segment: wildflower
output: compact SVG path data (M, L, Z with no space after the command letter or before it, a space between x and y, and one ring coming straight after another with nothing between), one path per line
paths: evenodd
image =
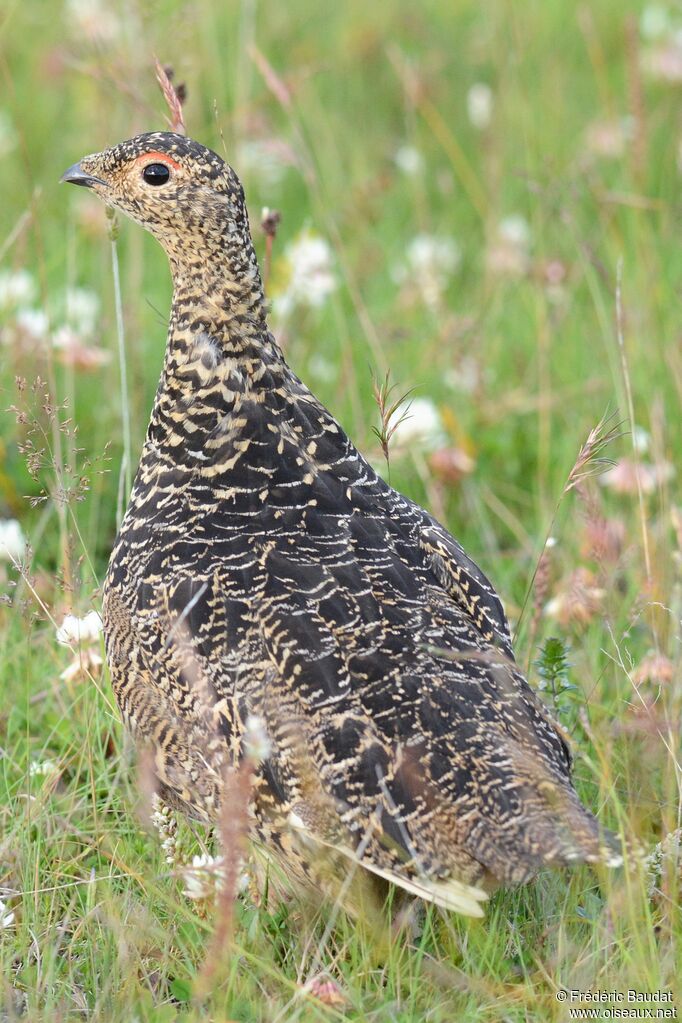
M7 910L6 903L0 898L0 930L11 927L15 921L15 914Z
M23 334L30 340L34 342L44 341L47 338L49 326L49 319L47 315L43 310L28 308L21 308L16 312L15 322L18 329Z
M96 325L100 305L98 296L91 290L80 288L68 288L65 297L65 317L68 324L75 332L86 336L93 333Z
M491 122L493 109L493 93L491 87L485 83L480 82L472 85L469 89L467 95L467 111L469 119L472 125L479 130L485 130Z
M682 29L678 26L668 25L660 34L650 38L648 44L642 48L640 58L643 71L653 79L672 84L682 82Z
M649 433L645 428L635 424L632 431L632 440L635 451L639 454L644 454L649 450L651 437Z
M61 626L57 629L56 636L58 642L62 645L71 646L96 641L101 633L103 628L101 617L97 611L92 610L82 618L69 614L65 616Z
M308 994L312 996L325 1005L340 1007L346 1005L347 999L335 981L325 975L320 975L309 980L304 986L303 990Z
M326 383L330 383L336 380L338 371L332 362L319 352L311 356L308 362L308 371L319 380Z
M470 474L475 467L475 459L464 449L456 447L447 447L438 449L431 454L428 461L431 470L437 478L446 483L453 484L457 483L465 476Z
M595 560L599 563L616 564L621 556L626 537L626 529L623 521L613 518L605 518L597 514L589 516L585 523L581 544L581 551L583 556Z
M206 899L224 890L225 877L224 862L224 856L215 857L208 854L201 854L193 857L191 866L185 866L180 870L185 882L183 893L187 898L194 900L201 900Z
M454 391L461 392L468 394L473 393L481 383L481 368L477 360L472 355L466 355L454 366L447 370L444 376L444 381L448 387Z
M29 777L36 777L49 776L58 773L60 770L59 766L54 760L48 759L43 760L32 760L29 765Z
M633 134L633 123L631 118L599 119L588 125L585 135L586 148L596 156L615 159L621 157L625 152L626 146Z
M26 549L26 541L19 523L16 519L10 519L8 520L0 520L0 561L19 561L23 556Z
M588 624L601 609L606 593L604 589L598 586L594 574L588 569L581 567L574 570L565 581L560 591L545 607L545 614L559 622L563 626Z
M0 273L0 309L4 309L27 305L34 301L37 291L35 282L31 274L26 269L17 271Z
M320 308L338 285L333 268L333 255L330 245L324 238L310 231L302 231L287 247L283 258L288 281L283 293L275 297L274 304L275 310L283 317L289 316L296 307Z
M91 370L107 364L111 359L111 353L93 344L87 344L77 332L69 326L63 325L52 334L52 344L57 353L57 357L62 364L85 370Z
M81 677L93 676L98 674L103 664L103 660L100 654L95 650L91 648L87 648L84 650L79 650L71 664L60 674L60 679L68 683L72 682Z
M437 236L421 234L413 238L407 247L405 262L394 271L394 279L405 286L409 290L415 290L427 306L435 307L439 304L449 279L458 267L461 260L460 248L453 239L447 236Z
M647 40L652 40L660 38L668 34L671 28L669 14L666 8L657 4L651 4L642 9L639 26L642 37Z
M647 682L656 685L666 685L673 681L674 675L674 666L671 660L664 655L654 652L649 652L632 673L632 679L635 685L639 686Z
M93 43L105 44L112 43L118 38L121 32L121 24L111 8L101 0L67 0L65 13L66 17L66 23L71 25L81 34L87 38Z
M397 449L415 446L430 449L435 449L445 444L446 439L440 414L435 404L429 398L416 398L409 402L407 413L398 423L393 434L393 444Z
M416 147L408 144L403 144L396 151L393 158L397 168L408 177L415 177L423 170L424 162L422 155Z
M665 836L663 840L655 846L651 853L645 858L644 865L647 881L647 896L652 899L656 894L663 876L664 868L666 863L672 863L678 872L682 866L681 850L682 840L682 829L679 828Z
M170 806L161 800L155 791L152 796L152 812L150 816L150 821L157 830L166 861L171 866L175 863L177 835L177 820Z
M664 461L653 464L644 462L636 463L632 458L624 457L617 461L615 465L600 475L600 484L620 494L636 494L640 486L643 494L650 494L674 476L674 467L668 462Z
M497 226L495 238L486 255L487 268L492 272L504 276L519 277L527 272L529 264L530 229L525 217L515 214L502 219Z
M244 738L244 747L247 755L258 763L265 760L270 756L271 750L271 743L267 733L265 722L260 716L251 714L247 717L245 725Z

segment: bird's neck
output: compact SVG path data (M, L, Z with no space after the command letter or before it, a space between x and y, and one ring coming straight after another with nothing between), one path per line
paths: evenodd
M217 428L228 429L230 419L240 416L243 406L264 401L267 391L280 386L289 372L280 350L268 330L264 297L256 259L252 251L245 253L240 267L226 266L219 260L200 259L201 268L172 261L173 295L165 360L148 434L156 444L181 445L187 434L207 434Z

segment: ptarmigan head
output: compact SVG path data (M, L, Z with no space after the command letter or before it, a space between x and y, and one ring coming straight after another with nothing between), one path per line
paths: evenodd
M162 244L172 261L209 260L223 250L236 257L251 245L242 185L231 167L216 153L183 135L167 132L153 132L140 135L100 152L86 156L67 170L60 180L92 188L107 205L123 212L151 232Z

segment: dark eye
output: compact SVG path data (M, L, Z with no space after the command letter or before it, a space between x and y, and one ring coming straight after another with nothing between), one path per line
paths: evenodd
M146 183L156 187L164 184L170 179L170 169L165 163L150 163L145 166L142 175Z

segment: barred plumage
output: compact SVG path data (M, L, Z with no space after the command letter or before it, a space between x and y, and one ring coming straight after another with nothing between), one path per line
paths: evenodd
M239 761L246 718L257 713L266 723L272 751L260 768L254 798L254 834L296 876L326 885L347 859L358 858L369 871L442 905L479 916L485 888L527 881L544 865L617 859L613 842L580 803L570 782L570 756L566 743L515 665L504 609L490 583L444 528L422 509L386 484L356 449L333 417L290 370L267 326L264 300L240 182L218 155L183 136L156 131L85 158L63 177L93 188L106 203L130 215L159 239L170 259L174 290L164 367L129 505L112 554L104 591L105 641L114 690L127 726L152 749L161 794L172 804L205 821L217 819L225 768Z

